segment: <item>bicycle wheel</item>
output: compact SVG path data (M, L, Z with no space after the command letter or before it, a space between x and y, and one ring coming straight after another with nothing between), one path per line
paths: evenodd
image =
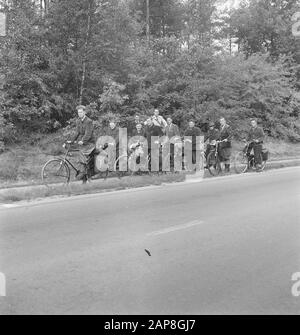
M207 158L207 167L209 171L212 176L216 176L220 174L221 170L221 167L219 159L216 156L214 151L213 151L211 152L210 152Z
M42 169L42 181L46 184L62 183L66 184L69 183L70 179L70 170L68 165L61 159L52 159L46 163Z
M260 170L263 171L264 171L266 166L267 162L266 160L263 160L263 156L261 153L261 163L262 161Z
M240 152L236 154L234 161L234 168L236 173L239 174L245 173L248 169L248 158L246 154L242 152Z

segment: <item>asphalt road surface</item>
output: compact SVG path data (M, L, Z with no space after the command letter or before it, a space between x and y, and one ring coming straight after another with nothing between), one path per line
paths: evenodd
M300 168L289 168L262 173L211 179L197 183L181 184L62 199L55 199L24 204L15 208L0 207L0 271L6 275L6 297L0 297L0 313L7 314L300 314L300 298L292 295L292 275L300 270Z

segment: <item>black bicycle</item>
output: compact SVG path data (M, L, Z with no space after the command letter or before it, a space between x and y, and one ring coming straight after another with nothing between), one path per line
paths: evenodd
M219 147L220 143L225 142L225 140L221 141L220 141L215 140L210 143L211 148L212 148L206 159L206 165L209 172L212 176L218 176L221 172L222 171L221 164L221 159L219 151Z
M81 171L74 165L70 159L72 156L72 152L80 152L81 155L85 155L87 159L87 163L81 168L85 173L81 180L85 183L94 175L94 171L91 171L90 167L90 160L94 159L94 154L101 154L107 147L103 146L97 153L97 149L95 149L87 155L71 144L67 143L62 146L66 149L64 156L55 158L50 160L43 166L41 174L42 179L43 183L47 185L59 183L62 184L69 184L71 177L71 169L75 171L75 176L78 176ZM96 175L102 175L98 177L106 178L108 174L108 170L106 170Z
M244 151L239 152L235 155L234 164L234 168L236 172L236 173L240 174L245 173L252 170L252 171L257 170L257 164L255 160L255 157L253 153L253 148L249 154L248 150L249 152L249 147L252 142L248 142L243 150ZM261 161L262 163L259 170L262 171L265 169L267 162L269 154L267 150L263 148L261 155Z

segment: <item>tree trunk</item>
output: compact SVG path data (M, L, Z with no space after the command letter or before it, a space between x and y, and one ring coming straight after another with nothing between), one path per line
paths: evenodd
M85 84L86 77L87 57L89 41L91 30L91 26L92 6L92 1L94 0L89 0L88 16L87 23L86 39L85 40L84 51L82 69L82 74L79 99L79 104L82 104L84 88Z
M146 35L148 47L150 46L150 9L149 0L146 0Z

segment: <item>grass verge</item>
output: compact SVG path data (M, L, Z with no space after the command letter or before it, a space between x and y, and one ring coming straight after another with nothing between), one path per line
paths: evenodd
M136 188L154 185L158 186L166 183L181 182L185 180L185 174L167 174L165 175L135 176L136 177L124 177L120 179L115 178L111 179L93 181L93 182L84 185L80 183L72 183L68 185L57 185L48 187L46 186L37 186L2 190L0 193L0 202L5 203L36 199L57 196L72 196L105 192L117 190L122 190L132 188Z

